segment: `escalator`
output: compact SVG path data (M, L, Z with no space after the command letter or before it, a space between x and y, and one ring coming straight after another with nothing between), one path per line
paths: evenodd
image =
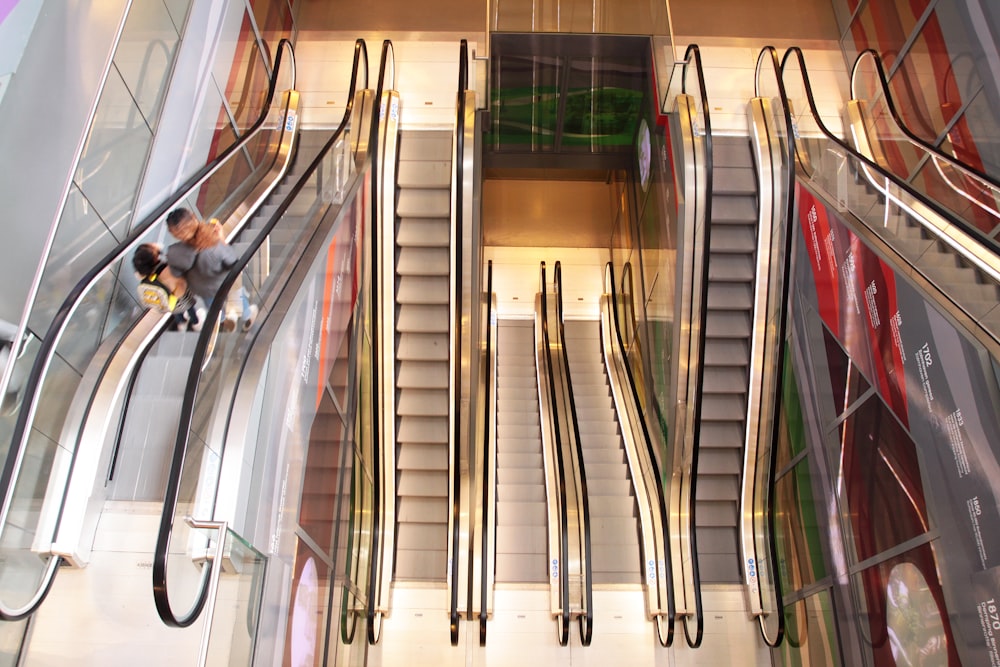
M248 471L232 463L254 452L241 437L252 431L260 412L259 387L240 385L260 370L261 353L252 346L262 332L272 332L283 320L282 295L295 280L299 265L333 223L340 208L334 200L352 201L359 179L356 170L360 129L370 111L364 91L359 91L356 105L349 104L339 129L310 148L299 147L296 167L287 172L297 125L296 107L277 109L269 104L255 128L152 213L93 273L98 276L155 233L164 214L179 204L194 205L199 188L232 154L240 158L245 143L265 139L271 161L229 199L232 212L218 213L241 257L219 292L225 295L238 280L261 311L255 325L240 333L223 334L215 326L204 326L200 334L159 332L167 317L149 312L127 327L121 342L107 340L107 363L79 391L89 415L70 415L66 428L79 419L80 443L71 458L72 473L57 465L48 481L49 496L41 507L43 518L50 502L57 509L50 561L86 564L102 548L102 538L90 551L94 535L121 523L116 506L137 517L146 513L146 505L166 495L156 551L151 563L156 583L154 598L164 624L183 627L195 623L211 629L216 601L222 564L238 564L220 590L236 591L247 585L250 599L263 593L266 558L240 535L254 536L254 513L262 504L247 500ZM252 649L256 629L250 621L260 610L254 607L243 621L231 615L233 655ZM42 623L66 623L67 608L94 614L86 605L55 603L50 616L43 607ZM356 44L351 96L360 74L367 79L367 57L362 41ZM199 653L197 636L185 635L177 651ZM217 322L227 299L217 298L207 313L208 321ZM250 222L249 217L276 190L274 207ZM70 319L74 301L90 287L88 276L68 298ZM279 54L270 88L287 76ZM42 353L31 380L33 388L45 374ZM144 520L132 525L137 539L152 527ZM336 350L316 364L338 366ZM129 633L129 621L121 627L111 623L105 632ZM339 295L325 300L329 308L345 306ZM23 420L28 420L35 395L28 394ZM277 188L281 178L293 183L283 192ZM105 498L131 503L104 506ZM58 317L49 334L63 330ZM256 127L270 130L273 136L258 135ZM45 336L54 348L59 334ZM142 577L147 604L149 579ZM284 43L277 53L292 57ZM131 586L124 586L119 594L131 595ZM294 89L285 99L297 99Z
M965 177L927 187L932 175L959 174L954 163L926 153L919 178L902 177L886 167L900 167L891 157L883 163L878 143L895 139L867 136L860 151L827 130L820 118L802 51L792 47L779 62L775 52L760 54L757 94L773 102L775 125L789 127L787 147L794 151L796 206L790 260L794 271L788 296L784 361L773 370L782 381L777 446L781 463L770 480L777 506L787 640L780 650L786 660L812 659L853 665L927 661L939 664L986 664L997 658L996 648L983 637L977 618L982 601L974 589L995 578L983 537L996 520L996 452L999 344L994 314L998 300L998 258L991 232L979 224L985 211L973 203L980 191L955 188ZM901 620L922 606L916 627ZM841 620L833 620L830 608L838 607Z

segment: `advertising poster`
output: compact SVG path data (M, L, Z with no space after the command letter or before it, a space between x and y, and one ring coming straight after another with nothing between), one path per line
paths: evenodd
M818 313L829 335L845 350L851 362L876 390L851 412L839 428L855 559L877 562L859 574L872 636L883 636L878 660L891 656L896 664L959 664L1000 665L1000 408L1000 389L993 362L986 350L948 318L930 298L866 246L831 209L799 185L800 251L809 256L809 272L816 288ZM900 545L929 533L932 540L903 553L896 553ZM921 629L906 625L916 618L921 618ZM835 386L844 379L831 378Z

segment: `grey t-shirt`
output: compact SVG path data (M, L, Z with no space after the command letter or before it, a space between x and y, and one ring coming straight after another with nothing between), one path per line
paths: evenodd
M230 245L221 242L204 250L199 251L184 243L177 242L171 245L167 250L167 264L175 274L182 276L187 280L190 290L207 303L211 302L229 271L238 259L236 252Z

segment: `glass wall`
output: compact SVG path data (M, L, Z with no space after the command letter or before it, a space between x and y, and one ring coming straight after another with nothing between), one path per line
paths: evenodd
M1000 574L999 510L1000 392L995 369L996 351L983 348L900 270L875 254L828 205L800 186L797 193L800 223L793 254L794 271L775 491L778 555L788 633L779 653L787 665L989 664L1000 659L988 616L995 613Z
M850 66L861 51L872 48L881 55L890 77L890 87L906 123L917 135L947 150L966 163L996 178L1000 173L1000 66L996 56L996 46L1000 38L1000 4L986 0L833 0L841 30L844 56Z

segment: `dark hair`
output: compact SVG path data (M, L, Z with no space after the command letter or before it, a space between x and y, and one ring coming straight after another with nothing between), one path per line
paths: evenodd
M194 218L193 214L189 209L182 207L173 210L167 215L166 222L168 228L173 228L180 224L189 218Z
M155 272L160 263L159 249L154 244L146 243L141 245L137 248L133 257L133 266L136 271L143 276L147 276Z

